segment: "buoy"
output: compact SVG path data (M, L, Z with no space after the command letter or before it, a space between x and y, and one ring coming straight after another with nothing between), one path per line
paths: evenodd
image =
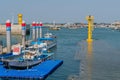
M87 40L88 42L92 42L93 41L92 38L93 24L94 17L90 15L86 17L86 18L88 22L88 36Z

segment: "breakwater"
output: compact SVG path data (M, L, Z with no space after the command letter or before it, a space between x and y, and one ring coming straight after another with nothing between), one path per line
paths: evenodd
M14 34L19 34L19 36L22 32L22 28L21 25L20 25L14 24L16 25L11 25L11 33ZM0 25L0 34L2 35L6 34L6 25ZM26 34L29 34L30 32L30 25L27 25L26 30Z

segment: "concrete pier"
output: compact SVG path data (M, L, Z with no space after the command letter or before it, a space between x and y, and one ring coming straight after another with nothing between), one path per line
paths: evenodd
M11 34L19 34L19 36L22 32L22 28L21 25L17 25L16 23L16 25L14 24L12 25L11 23ZM6 33L6 25L0 25L0 33L1 35L5 35ZM29 34L30 32L30 26L28 24L29 27L26 28L26 34Z

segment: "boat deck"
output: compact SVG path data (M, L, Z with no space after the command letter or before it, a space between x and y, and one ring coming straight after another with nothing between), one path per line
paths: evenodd
M6 69L2 66L0 66L0 78L3 79L36 79L43 80L49 76L47 75L49 75L64 63L63 62L62 60L48 60L46 61L45 61L38 65L30 69L22 70L18 70Z

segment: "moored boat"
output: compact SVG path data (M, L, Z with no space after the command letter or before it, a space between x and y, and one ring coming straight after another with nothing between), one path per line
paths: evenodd
M20 55L16 55L9 57L0 59L2 60L0 61L2 61L5 68L20 69L25 69L30 68L41 63L42 62L46 60L51 59L54 53L48 53L45 48L43 51L40 51L38 48L37 51L34 47L32 51L31 50L27 50L23 51L24 53Z
M53 21L53 26L50 27L49 30L60 30L60 27L57 27L56 23L55 25L55 21Z
M46 33L43 38L38 38L38 41L43 42L45 45L46 43L46 48L49 49L55 47L57 44L57 37L51 33Z
M53 30L60 30L60 27L51 27L48 29Z

